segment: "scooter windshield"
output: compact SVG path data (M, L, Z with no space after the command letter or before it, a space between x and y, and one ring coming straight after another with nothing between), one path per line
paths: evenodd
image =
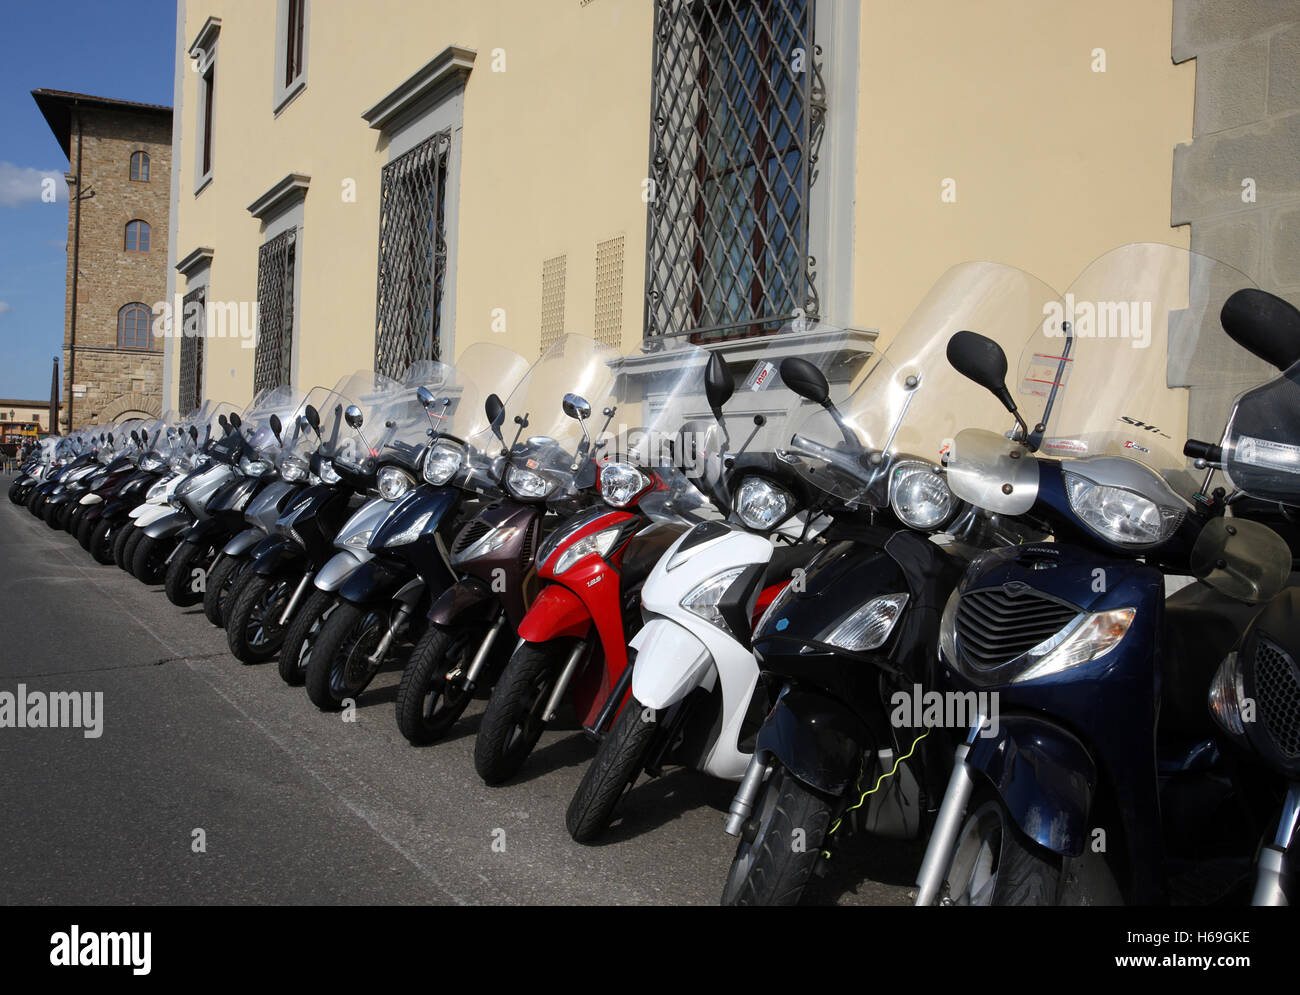
M1254 285L1243 273L1216 260L1170 245L1147 243L1122 246L1103 255L1085 269L1065 294L1059 310L1048 313L1022 353L1013 394L1047 408L1040 452L1058 458L1121 456L1137 460L1163 476L1185 499L1193 498L1197 484L1182 450L1189 434L1189 398L1196 392L1196 423L1211 426L1202 436L1217 432L1226 422L1233 393L1269 378L1273 371L1226 338L1219 323L1223 304L1235 291Z
M952 451L954 437L965 428L1001 429L1008 417L1006 409L990 392L958 373L946 359L947 343L956 332L969 329L995 341L1012 356L1019 355L1028 336L1059 296L1045 282L1015 267L983 260L954 265L938 279L884 351L870 357L847 398L837 406L841 418L817 404L806 405L795 425L790 448L805 459L797 465L808 482L844 501L884 508L905 481L912 503L952 505L937 465ZM1042 407L1026 403L1024 417L1036 417Z
M536 361L504 402L505 423L500 428L511 450L502 483L515 498L526 501L550 500L574 490L579 471L593 460L589 436L598 429L602 410L613 405L612 392L620 356L614 349L585 336L564 334ZM473 441L474 448L489 453L493 447L480 433Z
M288 385L268 389L258 395L243 414L240 429L253 455L249 457L250 464L262 461L273 465L280 453L280 442L275 433L271 421L273 415L277 417L282 425L290 421L299 404L302 395ZM254 472L261 469L253 465Z
M291 445L286 448L294 458L305 462L313 451L322 457L363 470L368 469L378 455L385 441L385 414L394 399L407 389L397 380L370 370L359 370L342 378L331 388L320 386L311 389L294 416L291 432ZM319 421L319 434L311 425L310 407Z
M1223 464L1230 482L1234 488L1254 498L1293 506L1300 505L1300 362L1267 382L1245 392L1235 399L1222 440Z
M601 412L598 424L602 425L596 447L601 495L605 501L619 508L636 502L640 511L656 522L698 521L721 518L720 512L710 504L701 485L705 477L713 422L704 387L709 350L668 338L662 348L643 349L620 360L608 416Z

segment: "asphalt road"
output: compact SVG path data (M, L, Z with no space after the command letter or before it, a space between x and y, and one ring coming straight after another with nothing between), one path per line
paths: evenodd
M448 740L430 748L412 749L397 731L392 710L399 673L383 672L358 702L355 723L317 711L301 689L285 687L272 665L243 666L228 654L224 636L195 609L179 609L117 568L96 564L68 534L56 532L7 500L0 500L0 692L103 692L103 735L87 739L81 730L0 728L0 902L71 904L403 903L716 904L735 844L721 829L733 786L684 771L637 785L607 843L589 848L571 842L564 825L564 811L594 748L572 728L548 732L520 775L505 786L490 789L474 774L472 752L483 704L476 701ZM845 847L834 870L810 889L810 904L906 904L920 849L858 838Z

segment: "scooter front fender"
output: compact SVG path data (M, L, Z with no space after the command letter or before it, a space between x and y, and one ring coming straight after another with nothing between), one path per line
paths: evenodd
M654 618L647 622L629 644L637 653L632 675L632 693L637 702L652 709L665 709L681 701L698 686L711 686L716 677L713 659L705 645L690 632L675 622L662 618Z
M91 492L84 495L80 498L79 503L86 506L102 503L104 499L99 493Z
M248 528L236 534L223 548L221 552L223 556L240 557L253 548L266 534L258 528Z
M1001 714L996 733L990 736L976 735L967 757L967 766L984 774L993 784L1012 818L1026 835L1048 850L1063 856L1077 857L1083 853L1088 837L1088 819L1097 783L1097 767L1087 747L1071 733L1050 721L1027 714Z
M362 608L389 602L397 591L410 579L410 571L402 566L376 557L361 564L347 577L338 589L338 593L345 600Z
M314 583L315 587L323 592L332 593L336 592L356 569L366 562L366 558L350 550L344 549L332 556L315 576Z
M193 523L192 517L186 513L173 511L156 518L144 527L145 535L154 539L170 538L179 534Z
M862 722L847 708L826 696L794 690L782 694L760 730L756 742L756 753L773 756L797 779L811 788L838 797L851 787L858 774L868 733Z
M477 577L467 577L461 579L440 594L433 604L428 614L429 622L442 626L447 626L466 621L490 621L495 615L495 610L499 605L499 600L486 582Z
M271 536L263 539L256 547L253 552L252 570L257 576L272 577L292 572L302 574L306 565L306 555L302 547L286 536Z
M528 642L547 642L554 639L568 637L586 638L591 631L593 620L586 606L576 594L559 584L551 584L542 589L521 622L518 632L519 637Z

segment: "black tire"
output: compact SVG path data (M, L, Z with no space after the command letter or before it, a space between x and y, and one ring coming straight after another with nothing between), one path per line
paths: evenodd
M282 679L290 686L300 686L305 682L307 665L321 629L337 601L335 594L313 588L311 594L299 607L290 621L278 659L278 670Z
M105 565L113 564L112 545L114 534L114 527L111 521L101 518L92 532L88 550L96 562Z
M468 667L488 631L482 626L460 626L452 629L431 625L415 646L403 670L395 705L398 728L412 745L426 745L442 738L458 720L474 696L461 682L449 687L446 675L458 667Z
M8 492L9 498L12 503L16 504L20 503L20 485L22 478L18 476L10 485Z
M28 493L25 504L30 513L35 516L39 515L43 502L43 498L38 489L34 488Z
M806 787L778 764L760 790L752 817L738 846L723 892L721 904L727 906L777 906L796 905L817 863L830 821L832 806L828 799Z
M136 526L127 537L122 554L124 570L133 576L136 576L134 566L136 553L141 543L148 538L143 528Z
M156 586L164 582L167 571L166 561L175 545L172 540L149 537L146 532L140 532L137 538L130 539L130 543L133 548L128 551L131 558L131 573L142 583L148 586Z
M84 515L78 526L77 531L76 538L81 547L88 552L90 551L90 541L99 520L88 520Z
M204 546L196 542L184 541L167 568L164 580L164 588L169 601L180 607L190 607L198 603L203 595L203 585L196 585L195 570L205 574L214 552L210 546Z
M118 528L113 541L112 548L113 562L121 569L126 569L129 562L125 559L127 542L138 533L138 528L132 519Z
M660 727L657 712L647 709L630 696L609 732L602 740L595 757L587 769L566 811L566 824L573 839L581 843L593 842L606 831L621 799L640 774Z
M346 698L356 699L370 682L379 667L369 663L367 657L372 654L387 627L389 620L387 609L366 609L341 600L323 626L318 636L306 668L305 685L310 700L322 711L338 711Z
M75 537L86 508L78 502L69 515L67 521L64 526L66 532Z
M542 716L554 684L573 646L571 638L540 643L525 643L515 651L494 688L477 734L475 746L475 769L487 784L499 784L517 772L535 746L545 727Z
M1025 836L999 799L991 799L975 806L963 823L944 882L942 903L956 905L1028 906L1053 906L1060 903L1060 859Z
M226 626L228 646L235 657L245 664L260 663L270 659L278 653L284 641L285 629L279 625L279 618L297 586L298 578L261 576L247 571L241 579L236 593L232 593L230 610Z
M52 528L56 528L57 517L63 508L67 505L67 501L57 504L52 503L47 501L42 510L41 516L46 525Z
M58 514L55 519L54 526L56 530L67 531L73 514L78 506L76 500L70 500L64 502L60 507Z
M219 555L209 570L202 598L204 614L208 621L218 627L224 627L230 607L230 599L236 583L248 566L250 561L246 556L236 556Z

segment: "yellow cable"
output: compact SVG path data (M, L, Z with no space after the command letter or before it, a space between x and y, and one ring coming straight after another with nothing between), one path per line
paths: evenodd
M862 806L868 796L875 793L880 787L884 780L894 775L900 767L901 763L912 756L919 742L928 736L930 730L928 729L916 738L906 754L899 757L891 770L881 775L873 788L863 793L857 803L844 810L844 811L827 832L827 838L834 834L841 824L844 816ZM823 849L823 856L829 858L831 854Z

